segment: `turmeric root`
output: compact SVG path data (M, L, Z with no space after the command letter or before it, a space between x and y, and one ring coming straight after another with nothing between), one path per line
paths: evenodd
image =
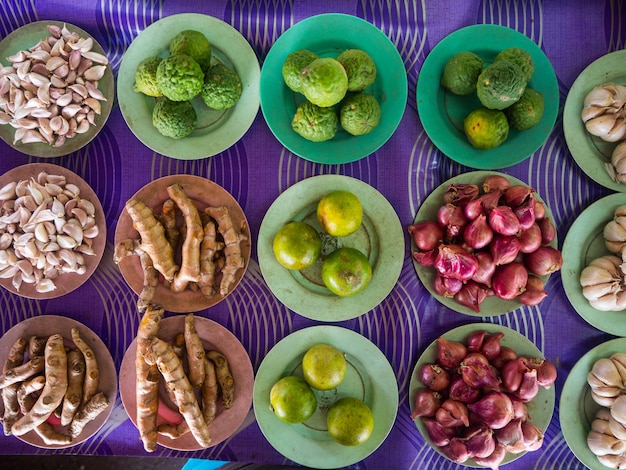
M149 304L140 322L137 333L137 345L135 361L137 379L136 384L137 425L144 448L148 452L152 452L156 449L157 441L157 424L159 373L156 365L147 363L145 359L152 341L158 334L160 323L165 310L160 306L153 304Z
M180 234L177 224L176 215L176 204L173 199L167 199L162 206L161 213L159 219L164 227L167 240L175 251L177 247Z
M204 347L195 327L194 315L190 313L185 316L185 323L184 332L189 371L189 380L193 388L200 388L204 379L205 367L204 369L205 352Z
M71 423L78 408L82 401L83 393L83 385L86 367L84 356L80 350L74 349L67 354L68 362L68 388L63 401L61 416L61 423L64 427Z
M141 239L141 247L152 259L155 269L161 273L168 282L172 281L178 268L174 261L174 251L165 236L165 231L163 226L156 218L152 210L141 201L134 199L129 199L126 204L125 207L133 221L133 227L139 232Z
M33 429L46 420L62 401L67 389L68 376L67 375L67 358L63 342L63 337L59 334L54 334L49 337L45 349L45 385L41 394L29 412L16 421L12 427L12 433L17 436L22 435Z
M0 390L7 386L27 379L35 375L44 370L45 361L43 356L36 356L25 363L12 369L7 370L4 374L0 375Z
M20 411L17 399L17 390L19 386L16 382L2 389L2 399L4 407L4 413L2 418L2 422L5 435L10 435L11 431L11 427L18 417ZM9 350L3 369L3 373L20 365L23 363L27 341L23 338L18 338L13 344Z
M237 271L245 267L245 261L243 257L240 242L248 238L235 228L228 207L222 206L220 207L207 207L204 212L217 221L218 229L224 240L224 252L226 259L225 265L222 269L222 278L220 282L220 293L223 297L228 294L230 287L234 282Z
M174 352L172 348L168 343L157 338L155 338L151 346L152 355L151 360L154 360L165 380L167 386L173 390L176 398L176 405L183 416L193 436L201 447L209 447L211 443L211 436L190 383L185 373L181 362Z
M79 330L76 328L71 328L71 334L72 340L83 355L85 360L85 370L83 386L82 405L84 405L94 396L98 389L99 377L98 362L94 353L90 346L81 338Z
M93 420L107 408L109 404L109 400L103 392L99 392L92 397L77 413L69 426L69 433L71 438L75 438L78 437L86 425Z
M56 431L52 425L46 421L44 421L33 429L46 445L67 445L72 441L70 436ZM27 414L34 404L36 399L30 395L25 395L20 397L20 408L23 414Z
M172 347L177 356L182 360L184 355L185 349L185 345L184 332L181 332L176 335L172 344Z
M221 388L222 394L222 405L227 409L232 407L234 400L235 385L233 376L232 375L226 357L218 351L212 350L206 352L208 358L214 363L216 372L217 380Z
M121 240L115 247L114 256L114 261L117 265L125 256L138 255L144 277L143 288L139 294L137 304L137 312L143 313L154 297L159 279L158 271L155 268L151 258L142 248L141 241L134 239Z
M30 336L28 344L28 355L29 359L38 356L44 356L45 346L48 338L44 337Z
M211 361L205 358L204 362L205 372L205 376L201 391L203 415L208 426L215 418L217 413L218 382L217 382L215 364Z
M225 245L217 240L217 230L214 221L210 219L206 223L203 230L204 234L200 249L200 280L198 284L203 295L209 298L215 295L215 278L217 266L214 259L217 252L223 248Z
M181 211L185 221L186 232L182 247L182 260L180 269L176 274L170 289L174 292L182 292L187 286L189 282L198 282L200 279L200 247L203 237L203 228L198 210L195 204L185 193L179 184L175 184L168 187L167 191L170 197L176 204Z

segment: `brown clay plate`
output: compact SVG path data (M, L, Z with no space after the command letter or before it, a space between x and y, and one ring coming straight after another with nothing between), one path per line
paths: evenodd
M235 228L241 227L247 238L240 243L245 263L245 267L237 271L235 281L231 286L229 294L235 289L245 273L250 259L251 243L247 220L243 211L237 202L225 189L208 179L192 175L170 175L156 180L148 184L131 197L142 201L154 210L155 214L159 213L163 203L168 199L167 187L176 183L180 184L189 198L193 200L200 212L209 206L228 206ZM153 302L163 306L166 310L179 313L186 312L195 312L212 306L226 298L217 293L208 299L199 291L194 291L189 288L179 293L172 293L169 288L161 282L157 287ZM118 264L125 280L138 295L142 291L144 278L138 256L128 256ZM119 218L115 235L115 245L124 239L133 238L139 239L139 234L133 227L132 220L127 211L123 210Z
M216 349L226 356L235 382L235 395L233 406L229 409L224 409L221 404L221 394L218 398L218 410L216 418L209 426L213 445L217 445L232 435L244 421L251 407L254 382L254 374L249 356L241 343L230 331L218 323L202 317L195 316L195 324L197 331L203 342L205 349ZM135 366L136 338L127 349L120 368L120 393L124 407L132 422L136 425L136 397L135 393L136 371ZM175 439L159 434L157 443L169 449L187 451L201 450L201 448L191 434L187 434ZM163 319L160 324L159 337L166 341L170 341L179 333L184 331L184 314ZM160 396L161 402L173 410L177 409L162 392ZM157 422L161 424L162 418Z
M86 270L85 274L69 273L62 274L55 280L56 290L44 293L37 292L33 284L22 283L19 291L13 286L11 278L0 278L0 285L11 292L26 298L41 299L48 299L60 297L73 291L79 287L94 273L102 258L106 245L106 223L103 208L95 192L81 177L64 167L48 163L31 163L14 168L0 176L0 188L11 182L36 178L40 172L45 172L50 175L61 175L66 177L66 181L77 186L80 190L80 197L89 201L94 204L96 221L100 234L95 238L93 243L94 255L84 256Z
M114 362L108 349L99 336L89 328L77 321L67 317L54 315L42 315L26 319L19 323L6 332L0 339L0 361L4 362L10 348L19 337L28 338L32 335L42 337L58 333L64 337L68 346L74 348L71 338L71 328L78 328L81 336L93 350L98 361L99 373L99 391L105 393L110 403L107 409L86 425L82 433L68 445L51 445L45 444L35 431L31 431L17 438L36 447L51 449L64 448L74 446L83 442L96 434L105 423L112 412L115 403L117 391L117 373ZM61 426L54 426L57 431L67 433L66 429ZM1 403L0 409L4 409Z

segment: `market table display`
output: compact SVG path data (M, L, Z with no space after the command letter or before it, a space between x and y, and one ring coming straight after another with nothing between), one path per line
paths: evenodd
M558 375L526 405L535 429L546 430L539 448L505 457L506 468L604 468L585 443L597 406L591 399L585 370L622 346L619 312L603 312L590 307L577 280L582 270L596 257L604 255L602 231L622 202L626 186L610 178L622 170L610 155L617 142L604 142L589 133L579 114L590 91L608 81L623 85L620 6L613 4L502 2L461 6L449 0L412 5L325 1L284 3L211 2L205 5L186 0L170 4L56 4L10 1L0 7L0 63L17 63L14 76L0 87L1 105L18 100L21 105L0 112L0 171L3 191L41 225L10 223L33 239L53 232L62 245L46 261L28 244L35 271L22 264L6 271L0 283L0 359L3 365L18 333L33 336L62 334L68 359L83 349L68 324L85 334L101 364L100 400L97 416L73 442L59 445L44 442L50 424L34 425L30 434L0 437L0 454L68 454L175 457L325 468L336 466L406 469L475 465L473 459L452 465L441 450L426 434L421 418L412 419L419 382L418 369L434 358L435 340L442 336L460 341L479 329L509 334L501 344L555 365ZM437 202L420 211L431 194L444 192L443 183L460 183L467 172L473 184L495 174L532 189L557 230L547 244L563 250L563 269L542 277L547 295L541 302L487 299L480 311L462 306L431 286L435 274L414 261L415 244L407 228L418 220L436 217ZM153 452L145 452L136 424L135 369L140 343L136 338L145 306L140 301L154 298L164 305L164 339L172 342L185 314L194 313L203 348L220 350L231 361L235 384L235 407L217 405L215 442L204 449L188 435L181 442L160 437ZM306 218L326 191L349 188L361 197L373 275L369 290L350 298L329 297L322 287L282 270L271 253L273 232L290 219ZM367 50L380 70L369 91L382 106L381 122L369 135L350 135L342 128L326 142L307 141L291 131L290 121L305 97L286 87L279 69L289 53L308 48L321 57L334 59L347 48ZM298 373L300 356L320 338L344 348L360 398L371 406L376 424L371 440L352 449L338 447L324 431L277 422L267 409L269 388L283 373ZM452 97L438 82L445 61L459 51L473 51L488 64L506 47L528 47L536 66L528 86L541 92L546 106L540 123L532 130L511 130L501 148L474 150L463 136L463 115L480 104L476 96ZM187 28L203 31L213 47L213 61L237 70L242 87L238 103L221 112L206 107L199 95L191 101L197 113L197 129L180 140L161 135L151 121L156 99L133 90L135 68L148 56L167 57L170 38ZM197 213L204 228L227 212L222 224L217 223L217 279L227 278L221 292L188 285L171 272L172 285L147 276L139 234L148 236L129 214L138 203L159 214L178 186L189 189L190 210L177 222L186 246L202 243L186 230ZM57 197L50 207L36 208L43 193ZM124 258L118 250L124 239L130 244ZM619 108L619 96L602 106ZM587 209L607 196L597 212ZM161 409L160 420L177 413ZM17 52L33 48L34 57ZM118 376L111 379L111 358ZM61 101L51 109L49 98Z

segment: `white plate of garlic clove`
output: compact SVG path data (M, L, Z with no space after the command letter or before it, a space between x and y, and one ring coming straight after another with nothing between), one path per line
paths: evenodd
M626 336L626 323L624 319L626 312L626 291L624 287L625 277L620 268L622 256L619 251L625 243L626 226L622 226L620 222L626 224L625 218L621 215L626 209L626 193L616 193L600 199L589 206L579 215L571 226L563 242L562 252L569 255L564 257L561 272L561 277L566 296L579 315L591 325L600 330L616 336Z
M572 368L565 382L560 398L559 419L565 440L576 457L589 469L596 470L611 468L618 468L622 453L626 450L626 426L620 422L626 422L626 413L622 404L626 401L623 387L626 356L626 338L617 338L598 345L585 354ZM622 396L616 406L615 400L618 396ZM602 398L594 392L599 391Z
M102 206L96 194L82 178L64 167L46 163L34 163L20 166L0 176L0 285L11 292L24 297L38 299L56 298L71 292L83 284L98 267L106 246L106 222Z
M39 157L55 157L72 153L89 143L101 130L111 111L114 99L114 76L107 57L102 47L87 32L71 24L53 21L38 21L26 25L12 32L0 42L0 138L22 153Z
M626 140L626 115L624 105L626 101L626 68L621 65L626 59L626 50L620 50L603 56L588 65L575 80L568 94L563 111L563 123L566 142L573 157L582 170L595 181L603 186L618 192L626 192L626 145L618 145Z

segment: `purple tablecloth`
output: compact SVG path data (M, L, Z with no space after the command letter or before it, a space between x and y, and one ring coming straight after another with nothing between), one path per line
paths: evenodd
M215 16L234 26L251 44L261 64L274 42L286 29L303 19L322 12L341 12L364 18L382 30L395 43L407 69L409 93L405 114L396 132L380 150L358 162L342 165L312 164L287 151L273 136L259 111L251 128L235 146L211 158L187 162L162 156L145 147L129 130L116 103L105 127L92 143L78 152L48 161L67 167L84 178L100 197L106 217L108 245L100 266L90 280L70 295L47 301L33 301L0 290L0 332L29 317L56 313L77 319L98 333L109 348L118 369L126 349L134 337L139 320L134 307L136 298L112 260L114 231L125 201L143 185L162 176L181 173L205 176L228 190L238 201L249 220L252 237L256 240L264 213L280 193L308 176L337 173L358 178L375 187L391 202L405 228L412 221L421 203L435 187L452 176L471 170L448 159L430 142L418 118L415 91L421 65L434 46L449 33L472 24L499 24L518 30L539 45L554 66L560 91L560 112L573 81L590 62L607 53L624 47L625 31L621 1L588 2L513 0L465 2L442 0L420 2L302 1L168 1L78 2L66 0L7 0L0 3L0 38L32 21L51 19L72 23L91 33L106 50L116 73L131 41L152 22L176 13L193 12ZM541 450L526 455L506 468L583 468L565 443L558 419L560 394L569 370L587 350L611 337L587 324L568 303L558 274L552 276L547 286L550 296L537 308L523 308L492 318L469 317L450 310L431 297L418 279L411 261L407 240L406 256L400 277L391 294L373 310L353 320L338 323L369 338L385 353L397 376L400 404L395 424L388 438L371 456L350 468L391 469L454 467L429 448L410 419L408 397L411 372L421 352L435 338L453 327L478 321L494 322L514 328L529 338L558 367L557 404ZM275 343L296 330L318 324L290 311L272 295L261 275L254 241L252 259L240 288L220 304L196 314L216 320L233 332L247 349L255 370ZM581 172L566 146L561 111L546 143L526 161L502 170L534 187L553 210L561 243L576 216L592 202L609 193ZM158 448L155 457L187 457L273 464L290 463L265 440L251 411L240 431L225 442L204 451L187 453ZM134 456L146 455L118 396L112 416L98 434L86 442L58 453ZM23 154L0 142L0 173L29 162L43 161ZM0 437L0 453L39 454L50 452L28 446L14 437Z

